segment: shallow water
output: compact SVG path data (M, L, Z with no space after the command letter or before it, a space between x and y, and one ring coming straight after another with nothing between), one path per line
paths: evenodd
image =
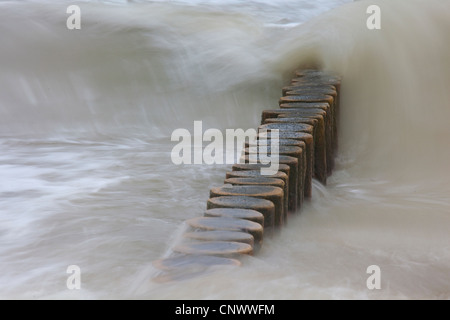
M449 3L441 1L357 1L263 1L97 2L81 2L82 30L70 31L65 28L66 2L36 1L1 1L0 102L0 277L1 298L134 299L360 299L450 299L450 152L448 147L450 104L450 47L446 38L450 30ZM220 270L182 281L158 283L151 280L157 273L151 262L168 254L184 229L184 220L202 215L211 187L222 184L229 165L174 165L169 157L174 144L169 137L177 127L193 131L193 120L203 120L203 128L255 128L262 110L275 107L285 85L299 65L314 62L343 76L338 164L326 187L315 181L312 201L274 239L267 239L259 255L245 259L243 267ZM382 30L369 31L366 27L366 6L377 2L382 10ZM67 290L67 266L74 264L81 267L82 290ZM368 290L366 268L375 264L381 268L381 290Z

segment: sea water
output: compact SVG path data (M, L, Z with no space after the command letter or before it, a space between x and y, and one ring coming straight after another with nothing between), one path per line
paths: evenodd
M4 299L444 299L450 298L450 75L450 6L448 1L295 1L291 0L261 1L60 1L0 1L0 297ZM151 262L168 255L182 233L187 219L203 215L210 188L221 185L230 165L174 165L171 161L171 133L178 128L192 130L194 121L203 121L203 128L256 128L262 110L275 108L282 90L298 67L313 63L343 76L337 164L326 187L314 180L313 198L274 238L267 238L259 254L243 260L243 267L221 270L178 281L158 282L152 280L158 273ZM67 29L67 6L74 4L80 6L81 30ZM381 29L367 29L368 7L374 3L381 8ZM381 271L381 289L369 290L367 267L377 265ZM80 267L81 289L68 290L69 265Z

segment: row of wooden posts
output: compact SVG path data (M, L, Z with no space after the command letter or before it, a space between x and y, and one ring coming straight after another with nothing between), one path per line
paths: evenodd
M262 248L264 242L288 222L290 216L299 213L305 201L312 197L312 178L316 179L325 185L334 167L334 159L338 145L339 105L341 78L335 74L315 69L303 69L296 72L291 84L283 88L278 109L263 110L256 140L266 143L269 153L271 144L275 142L278 146L279 160L278 172L270 176L261 174L261 168L267 165L253 159L258 159L261 142L255 147L246 143L240 163L233 165L230 171L226 173L224 185L212 188L207 203L207 209L202 216L186 221L188 229L183 235L181 243L174 247L170 256L153 263L162 272L158 279L176 278L180 273L184 274L190 270L195 272L216 265L240 265L242 255L255 254ZM278 139L273 141L269 131L278 129Z

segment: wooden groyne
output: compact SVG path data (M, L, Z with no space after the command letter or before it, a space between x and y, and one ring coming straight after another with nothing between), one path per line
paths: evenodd
M240 163L233 165L224 178L224 184L211 189L205 212L197 218L186 221L187 229L180 244L174 247L171 256L154 262L155 266L162 271L157 280L169 280L200 272L212 266L225 265L237 266L241 264L240 258L244 255L257 254L264 244L272 235L289 222L290 216L300 213L305 200L312 197L312 178L316 179L325 185L334 167L334 159L338 144L339 108L341 80L339 76L315 69L303 69L296 72L289 86L283 88L278 108L263 111L261 115L261 124L257 130L257 146L247 143L244 147ZM259 160L260 148L270 152L275 142L279 156L278 172L271 175L263 175L260 169L268 166ZM271 134L275 129L278 133L276 138Z

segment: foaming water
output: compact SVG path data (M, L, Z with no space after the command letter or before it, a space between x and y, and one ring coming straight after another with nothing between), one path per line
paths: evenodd
M60 298L77 299L124 298L173 299L311 299L450 298L450 152L448 147L450 104L450 47L446 38L450 30L448 1L361 1L342 5L345 1L245 1L134 2L82 3L82 30L70 31L65 28L65 2L56 5L45 1L1 2L0 32L2 36L0 87L0 186L1 294L3 298ZM185 226L182 221L203 214L210 187L222 184L228 166L175 166L170 162L171 132L178 127L193 130L193 120L203 120L203 128L255 128L262 110L275 107L282 87L299 65L313 63L343 75L339 151L336 170L325 187L315 181L312 201L273 239L267 239L260 254L245 259L243 268L231 268L180 281L158 283L151 280L157 273L151 262L168 254ZM366 6L377 3L382 11L382 29L370 31L366 28ZM82 290L66 289L67 265L78 264L82 272ZM382 269L382 290L368 290L366 267L376 264Z

